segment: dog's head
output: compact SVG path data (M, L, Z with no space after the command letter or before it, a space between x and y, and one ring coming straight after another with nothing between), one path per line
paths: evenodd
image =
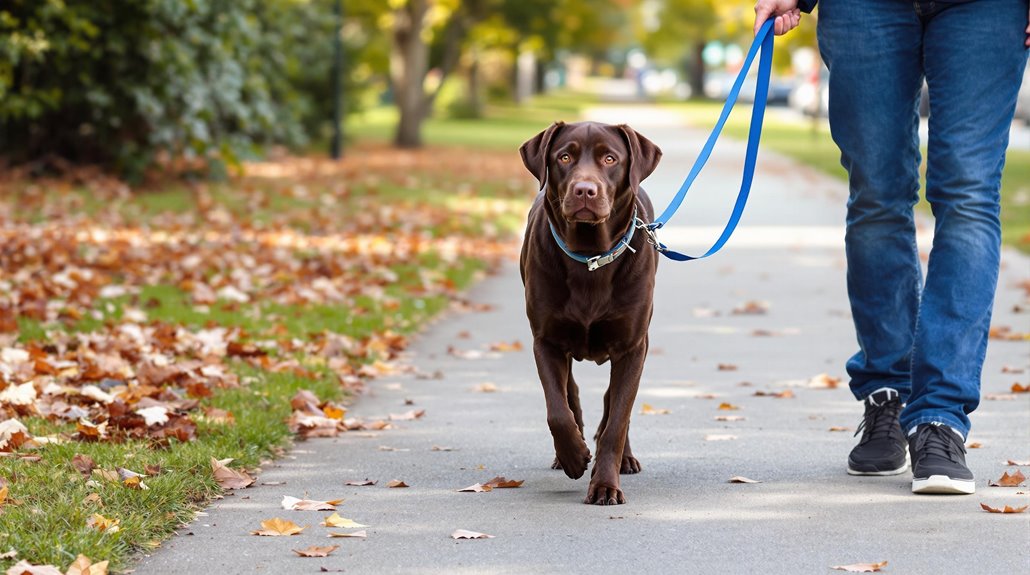
M663 153L655 144L626 125L610 125L593 122L567 124L557 122L520 146L520 153L526 167L560 206L561 214L567 221L600 224L608 219L614 207L624 195L635 195L640 182L653 173Z

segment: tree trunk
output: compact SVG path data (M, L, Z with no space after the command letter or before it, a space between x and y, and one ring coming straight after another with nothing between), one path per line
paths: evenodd
M481 118L483 115L483 103L481 82L479 66L479 55L478 50L473 49L468 71L468 92L467 97L471 116L475 118Z
M422 37L422 33L428 8L428 0L408 0L404 6L395 11L395 23L391 59L391 69L395 91L396 102L400 113L400 117L395 137L395 145L402 148L416 148L422 145L421 126L425 116L425 100L424 83L428 67L429 47Z
M690 70L690 78L691 98L697 98L704 97L705 64L703 57L703 51L705 46L705 42L701 41L695 44L691 59Z

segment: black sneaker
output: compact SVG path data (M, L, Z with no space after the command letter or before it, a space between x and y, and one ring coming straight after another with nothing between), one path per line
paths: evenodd
M935 423L919 425L910 438L910 445L913 474L912 492L916 493L929 494L971 494L975 492L975 484L973 475L965 464L965 448L961 436L949 426Z
M897 390L889 388L880 388L865 399L865 411L863 419L855 434L862 432L862 436L858 445L854 447L849 456L847 472L852 475L875 476L883 476L900 474L908 468L907 440L899 424L899 415L904 405Z

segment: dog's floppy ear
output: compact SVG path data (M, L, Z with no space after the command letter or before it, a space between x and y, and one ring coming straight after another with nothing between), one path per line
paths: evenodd
M536 178L542 188L545 184L547 173L547 159L553 137L565 123L558 121L523 144L519 150L525 166Z
M662 156L662 152L659 147L627 125L622 124L617 126L627 144L630 160L630 164L628 168L629 185L631 190L637 190L640 182L647 178L656 168Z

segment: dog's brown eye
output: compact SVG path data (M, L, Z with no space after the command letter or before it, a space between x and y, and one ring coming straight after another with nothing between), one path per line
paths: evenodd
M569 163L571 160L571 156L566 153L562 153L558 158L558 160L562 163Z
M613 155L609 154L604 157L604 163L607 165L611 165L615 164L617 160L616 159Z

